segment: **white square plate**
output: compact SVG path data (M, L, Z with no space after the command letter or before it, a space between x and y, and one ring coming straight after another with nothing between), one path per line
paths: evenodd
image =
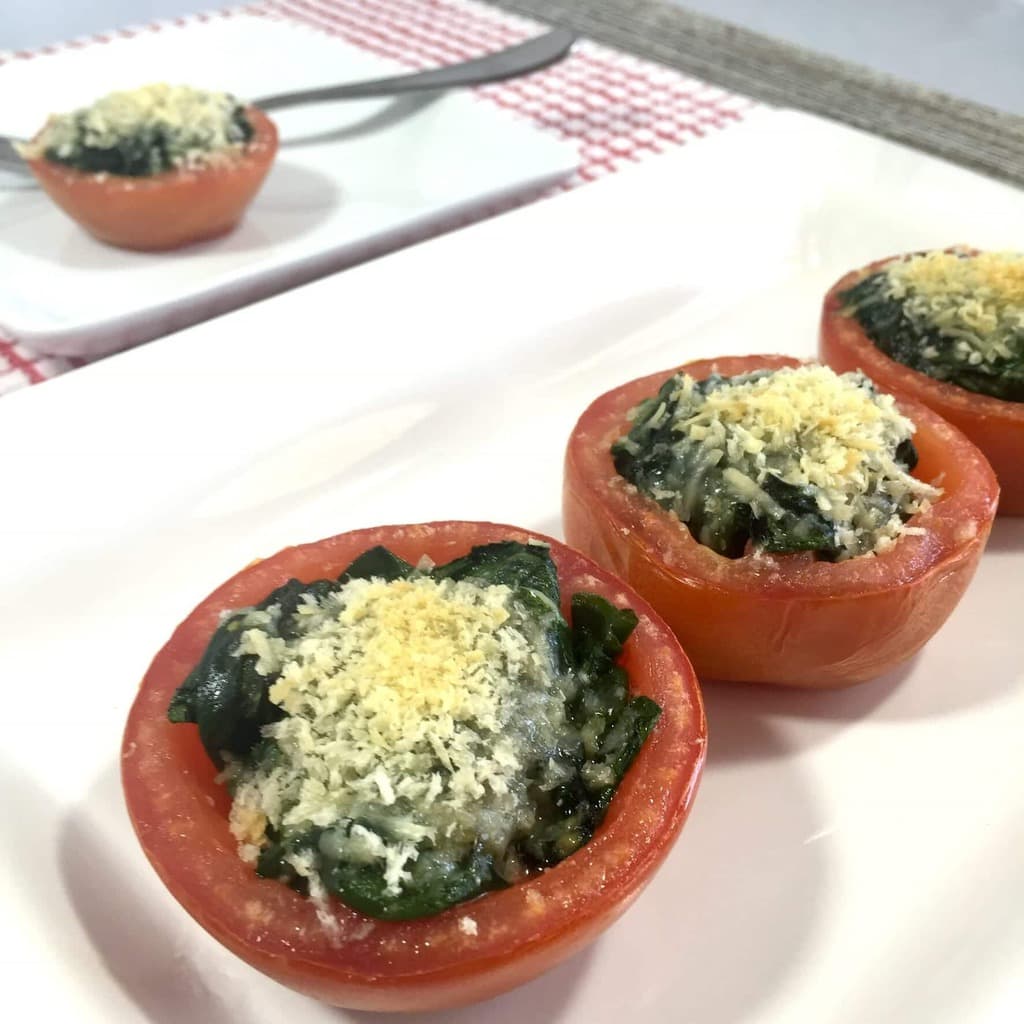
M0 182L0 333L48 354L94 356L141 342L394 248L498 202L542 189L573 171L577 162L575 148L468 94L452 93L314 105L275 113L283 142L271 174L240 226L226 237L164 253L134 253L100 244L62 214L41 191L7 173ZM352 47L333 36L294 22L236 12L229 16L174 25L0 66L0 133L26 138L35 133L50 112L70 110L110 91L157 81L184 82L249 98L401 72L401 68Z
M8 726L0 734L3 805L0 950L8 1011L21 1019L91 1021L370 1022L369 1015L331 1010L279 988L216 945L167 895L139 852L123 809L118 778L120 730L147 661L194 604L238 567L287 545L374 523L453 518L494 519L558 535L562 448L576 417L595 395L628 379L705 355L766 350L811 355L822 292L846 268L892 252L959 241L1006 248L1024 237L1024 197L1015 190L868 136L793 113L760 114L734 130L673 155L289 293L0 400L6 492L0 507L0 609ZM690 822L651 888L593 947L542 979L487 1004L425 1018L432 1022L619 1024L623 1020L678 1024L971 1024L1021 1019L1024 667L1020 622L1024 519L998 521L974 583L949 621L925 649L897 672L847 692L807 693L724 685L708 687L709 762Z

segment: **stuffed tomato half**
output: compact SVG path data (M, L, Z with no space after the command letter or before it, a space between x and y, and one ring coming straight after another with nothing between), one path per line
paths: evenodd
M240 572L203 601L181 624L147 671L126 725L121 774L129 813L144 852L172 894L206 930L250 964L285 985L339 1006L381 1010L417 1010L460 1005L496 995L553 967L596 937L632 902L667 854L687 815L703 765L706 729L696 677L677 640L646 601L589 559L554 541L516 528L482 523L448 522L361 530L285 550Z
M243 104L228 94L160 83L102 97L89 107L52 116L36 137L22 148L22 154L42 188L60 209L101 242L121 248L145 251L169 250L225 234L237 224L262 186L278 150L278 134L274 122L261 110Z
M846 274L827 292L822 312L819 347L820 359L840 371L861 369L881 387L927 406L966 434L991 462L1001 488L999 515L1024 515L1024 255L953 250L909 254L885 259Z
M991 526L999 489L986 459L958 430L919 404L880 395L863 375L838 375L782 356L749 356L700 361L627 383L601 396L582 414L569 440L565 463L563 518L566 541L630 583L653 605L680 638L701 677L822 688L845 686L873 678L906 660L930 638L951 613L972 578Z

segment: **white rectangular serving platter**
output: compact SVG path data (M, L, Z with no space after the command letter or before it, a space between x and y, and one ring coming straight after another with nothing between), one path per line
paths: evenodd
M0 333L47 354L92 357L144 341L392 249L513 198L538 192L572 172L578 164L575 147L464 91L313 105L276 112L282 145L266 183L238 228L225 237L162 253L130 252L101 244L64 216L38 188L26 187L26 180L0 171ZM407 70L346 44L339 38L297 22L237 11L228 16L163 26L26 59L14 59L0 67L0 133L26 138L36 133L50 113L75 109L111 91L163 80L228 91L246 99L312 87L374 78Z
M984 247L1017 247L1024 231L1024 197L1013 189L863 134L790 112L762 113L724 134L648 164L233 313L0 400L5 490L0 509L0 642L9 709L0 744L3 807L0 952L8 1011L20 1019L91 1021L364 1022L379 1018L327 1008L280 988L219 947L167 895L138 850L122 805L118 775L120 731L139 678L176 623L216 584L250 560L288 545L369 524L451 518L496 519L558 536L562 447L578 414L595 395L630 378L712 353L770 351L812 355L821 293L846 268L895 251L966 241ZM541 979L484 1005L411 1019L440 1024L619 1024L623 1019L664 1024L1006 1024L1024 1018L1021 850L1024 846L1024 647L1020 625L1024 519L998 521L971 590L932 643L897 672L846 692L806 693L733 685L708 686L709 763L689 824L652 886L593 947Z

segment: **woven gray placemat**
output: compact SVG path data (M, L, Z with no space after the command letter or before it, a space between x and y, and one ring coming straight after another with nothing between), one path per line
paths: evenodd
M571 28L590 39L669 66L724 88L774 105L795 108L832 118L1018 185L1024 185L1024 118L913 85L900 79L832 58L657 0L491 0L497 7Z

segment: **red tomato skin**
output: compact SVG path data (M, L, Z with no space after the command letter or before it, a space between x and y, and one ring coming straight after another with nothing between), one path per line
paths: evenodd
M279 146L275 123L257 108L245 109L255 134L237 156L197 169L179 169L147 177L130 177L82 172L41 157L26 161L42 188L65 213L96 238L115 247L144 251L163 251L223 235L235 227L267 176Z
M921 457L916 476L930 480L945 472L943 497L911 522L926 529L924 536L903 536L887 554L832 564L797 555L726 558L698 543L680 523L616 473L609 450L612 443L628 431L628 411L655 392L676 369L637 379L599 397L582 415L569 440L565 459L563 526L567 542L618 575L649 600L681 640L701 678L764 683L819 689L844 687L874 678L909 658L933 635L955 607L972 577L991 528L998 492L992 469L977 450L959 431L922 406L901 400L900 407L919 427L914 439ZM715 372L730 376L757 369L799 365L797 360L779 356L749 356L702 360L677 368L700 380Z
M706 747L706 723L695 673L672 633L641 597L577 552L529 530L489 523L443 522L362 530L285 550L240 572L205 599L175 632L147 671L129 716L122 745L122 779L128 812L143 850L170 892L208 932L253 966L291 988L335 1005L370 1010L424 1010L454 1007L494 996L551 969L594 939L631 904L669 852L687 816L698 785ZM425 553L440 564L466 552L474 544L532 538L550 543L567 605L572 592L587 588L636 611L641 621L622 654L634 690L660 702L663 714L622 783L595 838L564 862L514 887L489 894L427 919L404 922L378 922L336 903L342 938L332 945L310 902L276 881L259 878L239 857L227 824L229 800L199 742L195 726L171 725L165 715L171 695L200 657L224 609L253 604L293 575L305 581L338 575L356 555L379 543L414 563ZM473 921L478 934L467 935L464 918Z
M901 257L890 257L846 274L827 293L824 301L819 336L819 357L839 372L860 369L885 390L907 397L928 407L961 430L986 456L994 469L1001 491L997 514L1005 516L1024 516L1024 404L974 393L950 383L936 380L889 357L872 342L855 317L844 315L839 296L863 278Z

